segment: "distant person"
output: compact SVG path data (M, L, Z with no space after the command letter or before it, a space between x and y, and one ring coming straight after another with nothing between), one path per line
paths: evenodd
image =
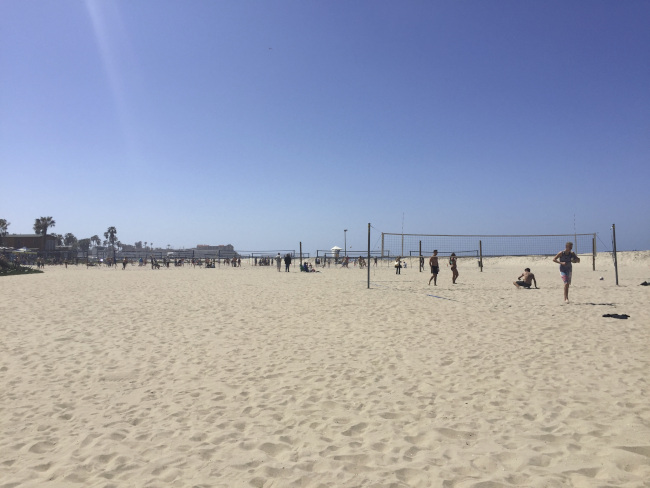
M292 260L291 255L288 253L287 253L284 258L285 268L285 272L289 272L290 267Z
M396 274L401 274L402 263L401 262L401 257L398 256L395 261L395 262L394 266L396 270Z
M452 274L452 283L455 284L457 279L459 275L457 267L457 259L456 254L452 252L449 259L449 264L451 268Z
M572 264L581 262L576 254L572 250L573 246L573 242L567 242L564 251L559 252L553 259L554 262L560 265L560 271L561 277L564 283L564 297L565 303L569 303L569 298L568 298L572 275Z
M525 268L524 272L516 279L519 280L512 283L518 288L522 287L528 289L530 288L533 282L536 290L538 288L536 282L535 275L531 272L530 268Z
M277 271L280 272L281 270L281 268L282 258L280 253L278 253L276 257Z
M122 263L123 265L123 270L125 270L128 262L128 260L125 256Z
M434 286L437 286L437 275L439 274L438 251L434 250L432 255L429 260L429 263L431 272L431 276L428 283L430 285L431 281L434 280Z

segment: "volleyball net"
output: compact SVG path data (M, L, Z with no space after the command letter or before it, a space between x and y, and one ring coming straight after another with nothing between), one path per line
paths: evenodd
M566 242L573 242L573 251L579 254L593 256L595 270L596 244L596 234L576 234L536 235L439 235L417 234L391 233L381 232L380 257L387 258L399 256L404 257L429 256L437 249L440 256L449 256L452 252L460 258L465 257L472 257L478 259L481 263L483 257L519 256L553 256L565 248Z

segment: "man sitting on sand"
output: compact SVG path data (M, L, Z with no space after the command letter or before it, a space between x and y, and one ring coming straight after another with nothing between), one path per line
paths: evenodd
M525 268L525 271L518 277L518 281L512 283L518 288L523 287L530 290L531 283L534 283L536 289L538 288L536 282L535 276L534 275L529 268Z

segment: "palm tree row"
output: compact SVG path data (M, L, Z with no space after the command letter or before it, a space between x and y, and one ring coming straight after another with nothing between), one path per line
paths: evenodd
M63 235L50 232L49 236L54 238L56 246L67 246L78 247L84 251L88 251L93 246L97 247L102 245L111 247L115 252L115 248L121 249L123 245L117 238L117 231L114 226L110 226L104 233L104 241L97 234L89 238L79 239L71 233L67 233ZM45 249L48 234L48 230L56 226L56 222L52 216L47 216L34 219L33 229L36 234L43 236L43 249ZM0 245L2 242L2 238L8 234L8 228L11 223L4 219L0 219ZM133 246L137 249L149 249L146 244L150 244L150 248L153 249L153 243L146 242L139 241Z

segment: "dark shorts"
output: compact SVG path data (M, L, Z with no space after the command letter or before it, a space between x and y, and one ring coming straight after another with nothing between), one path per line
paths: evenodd
M439 275L439 266L430 266L431 270L431 274L437 275L438 273Z
M527 283L523 281L516 281L517 285L527 288L530 288L531 284Z

